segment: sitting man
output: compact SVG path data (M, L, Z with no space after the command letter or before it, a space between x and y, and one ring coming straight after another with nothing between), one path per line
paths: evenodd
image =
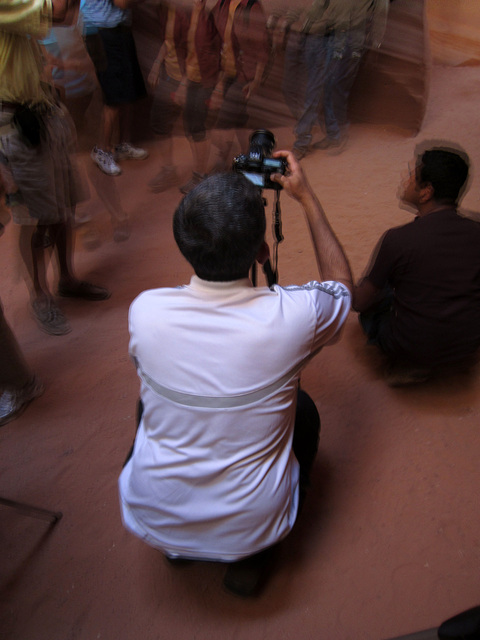
M179 205L174 217L174 233L179 249L196 271L189 285L145 291L132 304L129 315L130 351L140 377L143 411L131 456L119 479L124 526L171 559L183 558L229 562L223 585L240 596L254 594L273 546L286 536L293 527L318 445L319 417L312 399L298 387L301 368L324 346L336 342L351 307L351 274L349 265L317 199L291 152L281 151L274 155L288 159L288 171L273 178L303 206L323 281L299 286L253 287L247 275L256 258L262 264L269 253L264 239L266 224L262 192L239 173L214 174L192 190Z
M378 345L389 361L389 382L393 385L408 384L425 380L436 370L441 370L467 362L480 345L480 224L459 214L456 208L465 187L469 171L469 161L465 153L451 148L436 147L426 150L425 144L417 150L416 163L403 187L402 202L413 207L417 215L414 221L386 232L375 251L366 275L355 288L353 306L360 314L360 321L371 343Z

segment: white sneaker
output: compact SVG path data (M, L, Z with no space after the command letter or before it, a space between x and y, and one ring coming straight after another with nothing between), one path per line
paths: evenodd
M148 157L148 151L144 149L136 147L131 144L127 142L123 142L115 147L115 160L127 159L142 160Z
M23 388L15 390L5 390L0 396L0 425L1 427L20 415L30 402L42 394L44 390L44 388L40 381L34 376Z
M111 152L106 152L100 149L95 146L91 153L91 158L104 173L111 176L115 176L121 174L121 169L115 161Z

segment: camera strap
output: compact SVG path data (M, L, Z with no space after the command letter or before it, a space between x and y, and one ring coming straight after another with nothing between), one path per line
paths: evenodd
M275 199L273 211L273 229L272 229L274 238L273 249L273 258L272 275L273 281L268 286L278 283L278 246L284 239L282 231L282 226L280 204L280 190L275 190Z

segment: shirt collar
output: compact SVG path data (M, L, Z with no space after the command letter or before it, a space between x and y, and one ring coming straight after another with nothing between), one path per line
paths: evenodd
M223 291L231 291L237 289L253 288L253 286L249 278L238 279L231 281L210 281L204 280L195 275L193 275L190 281L190 287L196 290Z

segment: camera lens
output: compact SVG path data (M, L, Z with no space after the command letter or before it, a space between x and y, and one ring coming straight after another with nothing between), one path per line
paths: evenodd
M253 132L250 138L250 155L258 156L260 159L264 157L270 157L275 147L275 139L274 135L271 131L264 129Z

